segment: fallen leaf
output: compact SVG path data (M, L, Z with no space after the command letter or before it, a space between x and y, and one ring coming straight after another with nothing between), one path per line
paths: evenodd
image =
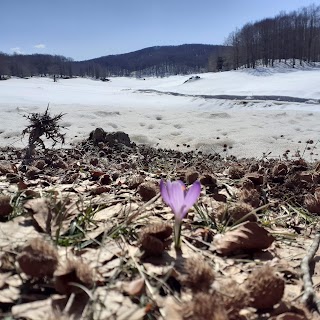
M265 229L254 222L246 222L238 227L237 229L227 232L223 235L215 236L214 241L214 247L217 252L223 255L227 255L239 250L244 250L251 251L267 249L271 245L275 238Z
M20 216L12 220L2 223L0 221L0 251L9 251L19 246L20 245L25 244L26 240L34 238L39 235L32 224L32 219Z
M166 319L175 320L183 320L182 311L182 307L177 304L173 298L174 297L168 297L165 302L164 310L166 317Z
M10 272L6 273L0 273L0 303L12 303L19 299L20 297L20 291L19 287L22 285L22 281L20 277L18 275L14 275L12 276Z
M129 282L125 282L122 284L122 288L124 291L126 293L131 296L138 296L142 295L145 290L145 281L143 278L139 278Z
M275 317L270 318L270 320L305 320L306 318L304 316L288 312L289 313L284 313Z
M46 232L50 234L50 224L52 217L47 200L43 198L36 198L38 199L33 199L29 200L24 204L24 208L30 212L31 212L33 220L34 220L39 228L44 232Z

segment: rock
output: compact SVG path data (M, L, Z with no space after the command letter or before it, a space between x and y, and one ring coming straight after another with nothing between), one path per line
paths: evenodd
M120 131L116 132L109 133L105 132L102 128L96 128L95 130L91 132L89 136L89 140L92 140L94 145L100 146L103 144L101 143L106 143L110 146L113 146L119 144L126 145L124 146L131 147L132 145L129 136L125 133Z
M131 142L129 137L128 134L127 134L123 132L119 131L117 132L109 133L105 135L105 142L112 146L116 144L122 144L128 147L132 146L131 145Z
M89 136L89 140L92 140L94 145L98 145L101 142L105 142L105 138L106 132L101 128L97 128L91 132Z

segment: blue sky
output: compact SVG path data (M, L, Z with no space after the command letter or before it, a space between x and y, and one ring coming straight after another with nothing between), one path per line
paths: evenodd
M156 45L176 45L188 43L222 44L228 35L237 28L241 28L245 23L259 20L266 17L273 17L281 11L291 11L312 4L320 5L320 0L190 0L0 0L0 10L1 14L0 23L0 51L7 53L15 52L28 54L35 53L41 53L58 54L78 60L88 59L106 55L129 52Z

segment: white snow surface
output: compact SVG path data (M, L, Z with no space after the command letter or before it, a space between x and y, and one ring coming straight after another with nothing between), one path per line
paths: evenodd
M200 80L183 83L193 75L138 79L134 78L112 77L109 82L81 78L59 79L57 83L50 78L11 79L0 82L0 146L9 146L21 147L26 146L27 138L21 139L21 133L28 123L24 115L33 112L44 112L49 103L51 114L66 113L61 123L65 127L67 147L87 137L93 129L100 127L107 131L123 131L129 134L132 141L157 147L178 149L184 152L191 149L206 152L218 152L224 155L235 155L239 157L262 157L264 153L272 157L281 157L286 150L290 150L289 157L294 156L297 150L310 160L318 160L318 142L320 130L320 68L289 68L283 65L273 68L246 69L217 73L199 74ZM252 96L283 96L308 99L304 102L289 102L276 100L258 100ZM220 95L241 96L246 98L230 99L213 99L202 95ZM307 140L314 140L313 144L307 145Z

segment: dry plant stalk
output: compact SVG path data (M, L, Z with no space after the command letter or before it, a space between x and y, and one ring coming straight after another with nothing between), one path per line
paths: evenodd
M313 290L313 285L310 267L310 264L319 248L320 240L320 233L319 233L315 236L314 240L307 253L304 257L301 262L301 266L302 278L304 286L304 293L301 300L304 304L309 305L315 305L317 309L318 313L320 313L320 301L316 299L316 295L314 289Z

